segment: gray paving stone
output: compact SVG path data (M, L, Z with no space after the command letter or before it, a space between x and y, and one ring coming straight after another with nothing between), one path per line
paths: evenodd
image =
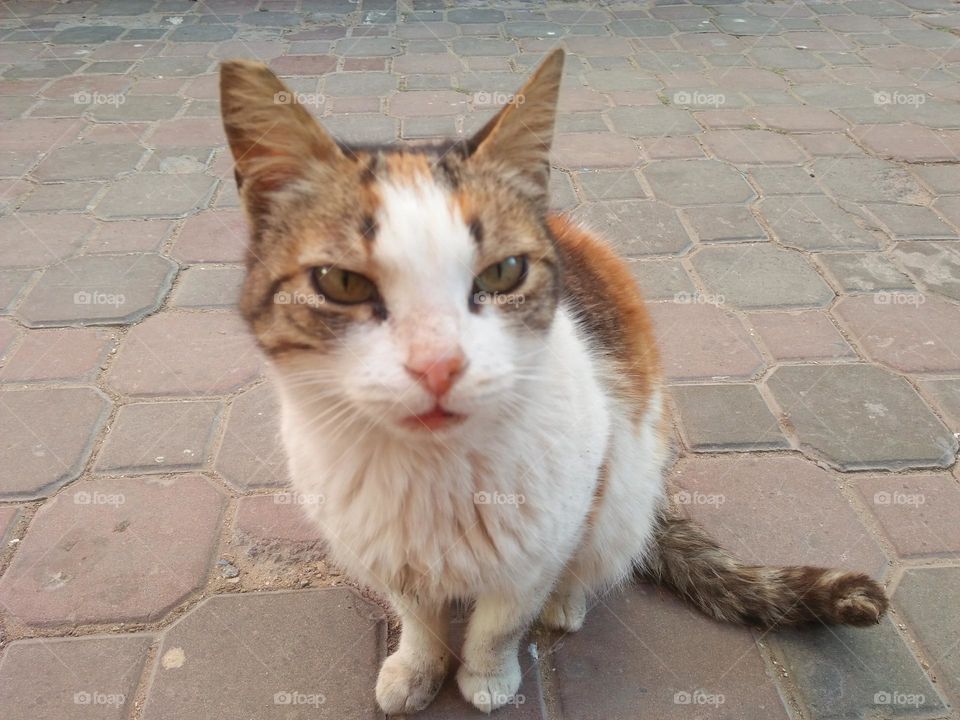
M589 87L595 90L602 92L637 90L656 90L660 89L660 84L654 77L642 75L633 70L597 70L584 73L584 77ZM656 69L662 70L664 64L660 63Z
M204 307L233 308L237 306L245 271L241 266L196 265L186 269L181 273L178 285L172 299L173 304L180 307Z
M72 258L47 269L21 303L18 312L23 322L31 326L53 326L79 324L124 324L134 322L156 309L170 289L177 265L163 256L152 254L132 254L118 255L98 254Z
M85 62L73 59L58 59L56 60L35 60L23 62L12 66L2 73L4 78L12 79L53 78L66 77L76 72Z
M927 193L907 171L897 164L882 160L870 158L831 158L815 160L813 166L815 174L823 185L836 196L867 202L922 203L928 198Z
M633 170L623 170L621 171L584 171L576 174L576 182L587 200L601 200L632 199L643 198L645 194Z
M776 68L783 69L798 69L822 67L823 63L816 55L809 51L783 47L757 47L750 51L750 56L757 62L758 66L772 69Z
M916 174L938 194L960 194L960 164L938 164L936 165L913 165L910 169Z
M373 694L379 662L385 650L385 624L381 610L345 587L306 591L238 594L208 598L164 633L143 713L144 720L156 720L188 716L196 706L196 698L204 698L216 712L210 719L236 717L255 709L258 719L324 717L356 720L380 717ZM303 618L323 618L322 622L304 622ZM235 632L223 632L224 627L234 628Z
M878 250L885 241L884 235L846 205L838 204L825 196L784 196L764 198L758 206L761 214L766 220L778 240L785 245L802 250L814 251L835 250Z
M202 57L181 56L183 57L149 57L142 60L140 67L141 73L146 76L159 77L189 77L203 74L211 68L212 60Z
M103 187L101 183L83 182L69 182L65 183L49 184L37 186L20 205L19 210L23 212L82 212L89 209L95 197Z
M615 130L632 137L680 135L692 134L700 131L700 127L689 112L678 108L661 106L649 107L619 107L606 112Z
M504 13L499 10L478 8L451 9L447 14L447 18L449 22L459 24L482 23L499 23L505 20Z
M679 294L694 295L697 291L692 281L679 261L671 259L628 259L627 263L643 294L647 300L671 300Z
M702 242L736 242L752 240L767 240L767 234L758 223L749 209L741 205L722 205L682 209L682 214L693 228L698 239Z
M125 28L118 26L111 26L99 25L97 26L83 26L69 27L54 34L50 39L53 44L98 44L116 40L124 32Z
M793 166L783 166L781 167L755 167L750 169L750 174L754 181L759 187L763 195L784 195L821 194L822 192L811 173L801 167Z
M401 46L399 41L391 38L369 37L351 37L338 40L335 46L335 53L347 57L386 57L400 54ZM488 53L475 53L479 55Z
M0 270L0 314L4 314L10 311L23 294L23 290L26 285L33 277L34 271L30 270Z
M194 24L192 25L182 25L175 28L167 39L172 42L217 42L227 40L233 37L235 33L234 29L225 24Z
M726 302L741 308L793 308L826 306L834 299L834 293L802 255L767 244L751 245L719 246L702 247L692 258L691 262L707 288L713 294L722 295Z
M180 218L206 206L216 186L216 179L200 174L172 175L165 174L139 174L118 180L97 203L95 212L99 218L108 219L156 217Z
M324 120L324 127L329 131L339 140L352 143L390 143L396 140L398 134L397 121L379 114L357 114L353 115L327 116Z
M913 285L908 277L898 269L885 256L875 253L823 253L817 255L817 259L829 272L844 292L858 292L878 290L913 290Z
M781 32L783 30L775 19L763 17L740 17L720 16L713 20L720 30L735 36L764 36Z
M576 218L612 242L620 254L627 256L638 256L672 254L682 253L692 245L674 210L661 203L645 200L618 200L583 204L575 213Z
M0 218L0 237L4 238L0 246L0 266L9 267L39 267L58 261L75 253L96 228L95 223L87 217L66 215L16 215Z
M79 720L96 717L105 720L123 720L135 705L135 693L152 640L148 634L65 638L47 638L17 641L9 644L0 667L0 700L6 720Z
M131 403L120 408L96 460L95 469L99 472L112 474L161 473L201 469L205 466L221 413L221 403L210 401L177 401L153 403Z
M12 563L0 581L0 598L11 616L30 626L41 627L118 622L146 622L158 620L206 583L227 498L208 480L198 475L180 475L149 483L145 478L101 478L73 485L39 509Z
M6 500L41 498L79 476L92 450L96 435L109 414L110 401L99 391L91 388L34 388L0 392L0 409L4 423L4 442L0 449L0 497Z
M89 143L58 148L45 157L32 174L36 178L42 182L51 181L99 179L111 179L123 173L134 170L145 150L137 144L110 144Z
M565 211L574 209L579 204L579 200L574 189L572 182L568 174L556 170L551 173L550 183L548 191L550 202L550 207L556 209Z
M285 486L288 482L285 453L279 437L279 407L272 386L264 384L243 393L235 399L228 413L223 440L216 462L216 469L232 484L242 489Z
M944 296L960 301L960 249L954 243L944 242L900 242L892 251L893 257L927 288Z
M365 73L331 73L325 76L323 88L328 95L341 96L384 95L391 92L397 88L397 78L389 73L363 72Z
M186 102L183 98L177 96L159 95L123 95L123 103L99 103L91 106L89 112L95 119L102 121L145 122L171 118L179 112Z
M750 200L754 195L753 191L740 173L730 165L714 160L666 160L651 163L643 169L643 173L653 188L655 196L670 204L680 206L722 203L741 203Z
M615 35L631 37L663 37L671 35L676 31L675 27L668 22L657 20L653 20L640 18L636 19L617 20L610 25Z
M857 720L872 715L882 717L927 717L946 709L936 690L888 617L877 627L866 629L840 626L807 630L788 630L770 635L770 642L786 658L785 666L796 683L807 711L814 720Z
M953 464L957 448L957 440L942 424L903 378L871 365L856 364L825 366L785 366L774 370L767 383L806 451L825 457L830 464L842 470L877 469L897 470L912 467L944 467Z
M678 409L686 443L691 450L704 452L750 450L788 449L789 444L780 431L777 421L755 386L748 384L725 384L721 385L684 385L671 387L670 392Z
M885 225L896 240L934 240L957 239L957 232L949 226L931 209L923 206L898 204L875 204L871 203L864 206Z

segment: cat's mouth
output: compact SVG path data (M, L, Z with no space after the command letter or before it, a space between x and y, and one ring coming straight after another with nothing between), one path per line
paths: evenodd
M404 426L410 429L417 430L427 430L434 431L449 428L462 422L466 419L465 415L460 414L449 411L437 404L433 409L424 414L408 416L401 421Z

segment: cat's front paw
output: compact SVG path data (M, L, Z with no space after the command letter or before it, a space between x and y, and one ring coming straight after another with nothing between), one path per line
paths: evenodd
M489 713L496 709L514 701L516 694L521 682L521 672L518 658L514 657L494 673L488 674L479 674L471 671L466 664L461 666L457 674L458 685L464 698L482 712Z
M582 591L570 591L563 593L555 593L551 595L540 614L540 623L546 627L566 632L576 632L582 628L587 611L586 597Z
M446 665L443 660L431 661L418 661L395 653L386 659L381 667L376 684L376 699L381 708L387 715L415 713L430 704L442 685L446 674Z

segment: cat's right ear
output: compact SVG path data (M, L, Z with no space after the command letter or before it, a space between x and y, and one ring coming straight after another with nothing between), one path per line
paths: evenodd
M333 139L297 100L295 94L288 88L263 64L245 60L233 60L222 63L220 70L221 111L224 128L235 163L238 184L250 185L260 192L275 191L304 176L311 160L332 163L345 159L343 154Z

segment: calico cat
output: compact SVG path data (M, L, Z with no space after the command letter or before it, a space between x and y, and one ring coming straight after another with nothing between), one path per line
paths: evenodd
M448 607L455 598L473 603L456 680L465 699L487 713L509 701L522 681L517 645L533 621L571 633L582 627L589 597L614 587L638 573L671 588L702 611L720 620L766 627L814 622L876 624L888 605L883 590L864 574L809 567L745 566L667 506L663 487L671 436L652 325L629 270L608 246L548 207L549 158L564 53L550 54L512 101L470 140L427 147L358 147L336 143L264 65L246 61L225 62L221 69L222 114L251 235L241 309L268 361L282 406L282 436L295 489L324 501L308 505L335 561L356 579L386 595L402 622L399 646L380 668L375 697L386 713L412 713L430 704L449 668Z

